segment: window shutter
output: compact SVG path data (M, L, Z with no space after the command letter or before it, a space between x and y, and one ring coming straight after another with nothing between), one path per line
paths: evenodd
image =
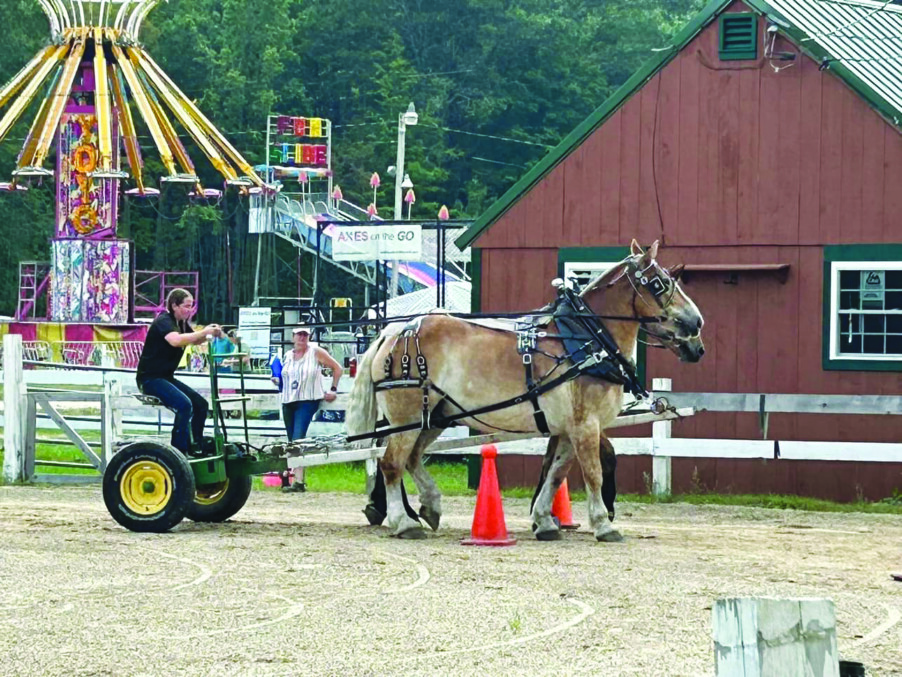
M757 15L750 13L730 13L720 16L719 55L721 60L753 60L757 58L757 30L758 24Z

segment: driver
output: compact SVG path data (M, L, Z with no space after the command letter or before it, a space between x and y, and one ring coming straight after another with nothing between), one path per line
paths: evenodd
M158 398L163 405L174 411L175 415L171 438L171 445L186 455L191 452L191 432L198 450L201 446L208 405L205 399L190 387L174 378L174 374L182 357L186 346L203 344L209 336L222 337L222 331L219 325L211 324L196 332L188 322L195 312L194 299L187 290L178 288L169 293L166 300L166 310L155 319L148 330L137 368L136 379L139 390L144 394Z

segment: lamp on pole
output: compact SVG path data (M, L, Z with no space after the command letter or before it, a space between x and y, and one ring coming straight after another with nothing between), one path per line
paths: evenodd
M399 115L398 132L397 157L395 173L394 220L398 221L402 219L402 193L404 180L406 176L404 172L405 139L407 126L415 126L418 122L418 115L415 110L414 105L411 101L406 112ZM395 259L392 263L392 271L391 298L396 297L398 288L398 274L399 262Z

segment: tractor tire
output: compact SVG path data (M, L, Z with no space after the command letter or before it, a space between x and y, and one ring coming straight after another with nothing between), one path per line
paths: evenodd
M161 533L168 531L181 522L193 501L195 493L194 475L189 463L182 453L167 444L151 441L140 441L125 445L113 457L107 467L102 479L102 491L105 504L112 517L120 524L131 531Z
M194 499L187 511L187 517L196 522L223 522L239 512L248 499L252 488L252 476L247 476L231 477L220 483L197 487Z

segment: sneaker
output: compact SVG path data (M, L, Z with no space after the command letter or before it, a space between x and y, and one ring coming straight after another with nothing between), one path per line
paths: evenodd
M282 487L282 493L297 493L306 492L306 484L303 482L297 482L287 487Z

